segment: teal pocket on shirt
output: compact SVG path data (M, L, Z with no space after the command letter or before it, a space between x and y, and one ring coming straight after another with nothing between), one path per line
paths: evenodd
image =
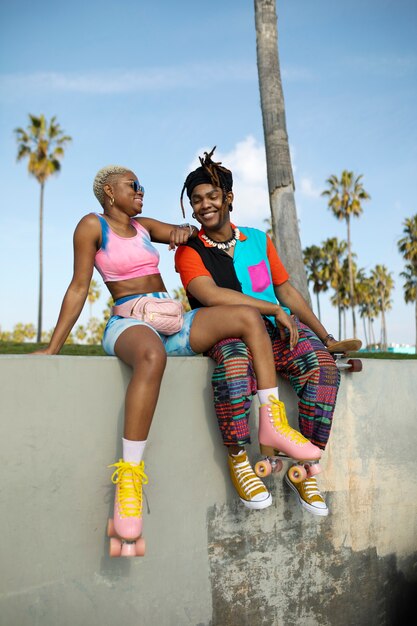
M253 292L262 292L271 284L271 280L265 260L262 260L261 262L255 265L247 267L251 282Z

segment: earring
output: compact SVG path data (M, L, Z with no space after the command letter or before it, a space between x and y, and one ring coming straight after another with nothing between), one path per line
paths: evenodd
M233 207L231 203L228 205L229 212L231 212L233 209Z
M195 219L196 219L196 215L194 211L192 214L192 218Z
M114 204L114 197L111 197L110 200L110 206L113 206Z

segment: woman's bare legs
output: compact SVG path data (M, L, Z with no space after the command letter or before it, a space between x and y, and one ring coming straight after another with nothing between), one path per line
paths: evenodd
M237 305L229 306L225 305L199 309L195 316L190 333L190 346L196 353L205 352L220 340L234 337L241 338L251 351L253 359L253 363L259 389L276 388L276 373L271 341L261 316L255 308L244 305Z
M152 329L139 325L135 325L125 330L116 341L115 348L115 353L121 360L132 368L132 376L126 392L125 401L124 437L129 440L136 441L146 440L148 435L158 398L161 383L166 364L166 352L161 340Z

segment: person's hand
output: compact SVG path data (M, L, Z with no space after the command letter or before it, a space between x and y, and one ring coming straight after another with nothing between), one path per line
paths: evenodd
M50 348L46 347L45 348L41 348L33 352L29 353L31 355L50 355L54 354L48 349Z
M182 226L177 226L171 230L170 235L170 242L168 248L169 250L173 250L181 244L185 244L193 233L194 227L187 224Z
M338 341L332 336L327 336L326 341L325 339L324 345L328 348L333 344L338 343Z
M289 316L280 306L277 312L275 315L275 319L278 330L279 330L281 339L283 340L286 338L285 329L288 329L290 334L290 351L297 345L299 337L298 333L298 329L295 321L293 317Z

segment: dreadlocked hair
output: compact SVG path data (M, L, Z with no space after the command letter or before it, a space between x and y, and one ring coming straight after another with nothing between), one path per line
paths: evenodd
M110 182L112 177L130 172L130 170L122 166L116 165L109 165L99 170L96 175L93 184L93 190L96 197L100 204L104 207L105 194L104 189L104 185Z
M204 183L210 183L214 186L223 189L223 200L225 200L227 193L232 190L233 182L232 172L228 169L222 166L221 162L215 162L211 159L217 146L214 146L210 153L204 151L204 158L199 156L200 167L188 174L181 191L180 202L183 216L185 219L185 211L183 203L183 194L186 189L188 197L191 198L192 190L198 185Z

